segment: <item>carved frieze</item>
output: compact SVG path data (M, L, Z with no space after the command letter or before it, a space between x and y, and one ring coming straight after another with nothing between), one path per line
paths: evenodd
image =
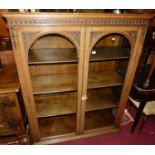
M117 19L113 18L42 18L44 17L36 18L32 17L28 18L23 18L19 17L17 18L10 18L8 19L8 23L10 27L13 26L19 26L38 25L72 25L148 25L149 21L150 20L144 19L139 19L121 18Z

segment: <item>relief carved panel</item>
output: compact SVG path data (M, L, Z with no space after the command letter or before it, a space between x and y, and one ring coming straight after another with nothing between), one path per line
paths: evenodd
M135 31L127 31L126 30L127 34L128 32L131 37L133 41L134 44L135 42L137 37L137 33L139 32Z
M36 32L23 32L22 35L24 46L26 50L26 46L28 42L32 37L38 33L39 32L34 31Z
M96 32L91 32L90 44L90 48L94 48L93 47L98 40L103 36L104 36L105 32L103 31L98 31Z
M35 17L27 18L17 17L19 18L9 18L8 22L9 24L9 26L24 25L43 25L41 24L48 25L64 25L68 24L75 25L148 25L148 22L150 22L146 19L140 19L136 18L134 19L126 18L128 19L122 18L117 19L107 18L73 18L60 18L62 17L56 18L48 18L44 17L36 18Z
M51 34L56 34L61 35L69 39L75 46L78 51L79 51L80 43L80 31L63 31L59 32L55 31L49 32L51 31L45 32L34 31L36 32L27 31L29 32L23 32L22 35L24 47L26 51L27 54L28 51L27 50L29 49L33 42L39 38L40 37L44 35Z
M74 32L69 31L65 31L65 33L66 33L73 38L78 46L79 48L80 44L80 32L78 31L72 31Z
M126 31L122 32L116 31L117 32L102 31L97 31L95 32L91 32L90 47L90 49L92 49L96 42L104 36L108 35L109 34L115 34L113 33L117 34L115 33L122 35L128 39L131 44L131 46L134 46L136 40L137 34L139 32L135 31Z

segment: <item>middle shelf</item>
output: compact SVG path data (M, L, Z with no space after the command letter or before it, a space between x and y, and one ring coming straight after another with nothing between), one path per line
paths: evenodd
M61 92L65 92L77 90L78 81L77 74L73 73L70 73L66 74L53 74L41 75L33 76L31 77L32 81L33 94L36 95L43 94L56 93ZM123 79L117 72L113 71L104 71L100 72L89 72L88 85L88 89L98 88L102 88L112 86L121 86L123 83Z
M46 48L44 49L31 49L30 52L28 62L29 65L46 64L66 63L76 63L78 62L77 53L75 48ZM130 50L129 48L125 48L119 47L110 46L108 47L97 47L93 49L94 54L91 55L90 60L91 62L100 61L114 60L127 59L130 57Z
M53 116L61 115L70 114L76 113L77 93L75 92L71 92L67 93L60 93L56 94L44 95L35 96L36 107L37 113L38 118ZM115 108L118 106L118 102L116 96L115 96L113 91L112 88L104 88L106 89L88 90L87 96L88 94L88 98L86 106L86 111L92 111L110 108Z

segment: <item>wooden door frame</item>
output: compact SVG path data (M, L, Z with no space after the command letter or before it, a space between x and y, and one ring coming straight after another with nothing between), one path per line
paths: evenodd
M86 96L86 98L87 100L87 89L88 77L89 65L89 61L90 53L93 47L97 42L98 41L105 36L115 33L123 35L128 39L131 45L131 55L130 60L128 66L127 72L125 77L122 92L119 103L119 106L115 121L115 126L118 127L119 127L123 113L127 103L128 97L131 87L134 77L138 63L142 50L143 43L145 36L145 32L146 34L147 27L140 27L134 26L136 27L121 26L123 27L119 26L113 27L114 26L111 26L107 27L87 27L86 30L86 38L90 38L86 40L85 50L84 63L84 72L83 77L84 75L83 81L82 96ZM81 114L81 127L80 131L82 134L85 130L84 131L85 118L86 104L86 100L85 101L82 105Z
M32 86L27 60L27 51L34 40L41 36L40 34L53 33L63 34L63 31L73 32L78 32L80 36L79 40L78 55L79 62L78 63L78 91L77 105L76 122L76 133L78 134L80 133L79 128L80 130L81 104L81 99L82 85L83 69L82 71L83 65L83 55L82 53L84 52L85 28L83 27L59 27L49 26L51 27L46 27L46 29L42 29L41 27L35 27L33 28L29 27L23 28L25 27L10 29L11 35L13 39L12 40L15 56L17 67L18 72L21 85L21 89L23 94L24 102L26 109L28 117L30 128L31 134L34 142L39 141L41 137L40 134L35 104L33 95ZM34 34L34 38L33 36L28 42L25 46L23 42L23 38L22 34L28 32L35 32L39 31L41 32L37 34ZM69 38L68 39L75 45L75 42ZM74 33L73 36L74 38Z

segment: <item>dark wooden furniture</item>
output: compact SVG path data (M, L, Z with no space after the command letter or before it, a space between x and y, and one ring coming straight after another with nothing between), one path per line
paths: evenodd
M20 109L19 96L18 98L19 88L20 87L17 72L15 68L17 67L10 65L5 65L1 71L0 72L0 115L0 142L1 144L5 144L9 143L9 138L11 138L15 141L22 136L24 139L23 135L25 135L25 128L23 119L22 114ZM5 143L4 141L3 139L5 139Z
M123 15L95 13L22 13L13 13L4 15L7 19L15 54L18 71L26 109L28 116L31 134L34 142L38 144L47 144L105 133L119 131L119 127L126 104L136 69L141 52L146 30L152 15L143 15L123 14Z
M131 133L134 132L135 129L139 121L144 109L147 102L155 100L155 74L154 69L155 71L155 35L155 27L150 27L148 30L145 41L144 45L144 49L142 54L141 59L133 85L130 95L131 97L132 98L137 101L140 102L140 105L137 111L134 122L131 129ZM152 59L150 65L148 65L148 60L150 57L150 55L152 55L151 57ZM140 129L139 133L141 131Z
M24 117L25 113L23 108L23 114L22 111L23 105L20 90L20 85L18 77L18 75L16 67L12 48L11 43L12 42L8 40L6 41L5 39L0 41L0 60L1 64L0 73L0 144L29 144L30 141L28 136L26 134Z
M9 38L10 40L10 34L6 23L2 17L2 13L1 12L3 10L0 10L0 36L0 40L5 38Z

